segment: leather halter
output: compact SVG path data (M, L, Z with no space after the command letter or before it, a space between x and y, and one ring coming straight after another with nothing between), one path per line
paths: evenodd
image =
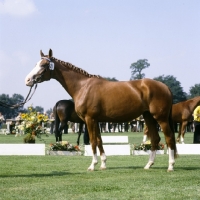
M31 86L28 94L25 100L22 102L14 105L8 104L4 102L0 101L0 106L6 107L7 108L15 109L22 106L30 100L35 92L37 87L37 83L36 82L34 90L31 96L29 98L29 96L34 85L34 84Z
M51 71L54 70L54 63L51 61L52 60L46 57L41 57L41 59L45 59L45 60L49 61L48 66L47 64L48 68L46 66L42 65L41 68L42 66L45 70L39 75L41 76L38 76L39 79L42 78L43 74L44 76L45 71L49 70L50 74L49 81L51 78ZM34 79L34 83L38 83L37 79Z

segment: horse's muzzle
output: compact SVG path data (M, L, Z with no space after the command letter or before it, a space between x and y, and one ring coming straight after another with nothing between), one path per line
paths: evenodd
M33 79L27 78L26 77L25 82L26 86L31 86L29 87L33 86L35 81Z

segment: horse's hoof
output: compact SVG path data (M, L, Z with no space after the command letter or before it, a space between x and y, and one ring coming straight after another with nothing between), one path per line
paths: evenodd
M106 167L100 167L100 170L106 170Z
M143 168L146 170L150 169L150 167L155 163L149 163Z
M88 168L87 171L94 171L94 169Z
M173 172L175 170L171 169L168 169L167 172Z

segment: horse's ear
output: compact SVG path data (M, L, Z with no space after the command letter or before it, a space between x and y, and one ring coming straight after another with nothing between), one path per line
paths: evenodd
M41 49L40 52L41 57L44 57L44 55Z
M53 53L51 49L49 49L49 57L50 59L53 55Z

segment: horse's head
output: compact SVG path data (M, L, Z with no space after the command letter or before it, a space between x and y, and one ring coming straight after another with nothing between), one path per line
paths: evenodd
M45 56L42 51L40 51L41 59L42 60L38 61L36 65L32 70L26 77L25 80L25 84L28 86L32 86L36 83L39 83L45 81L50 80L51 76L51 70L54 70L54 64L51 59L52 57L52 51L50 48L49 53L49 55Z

